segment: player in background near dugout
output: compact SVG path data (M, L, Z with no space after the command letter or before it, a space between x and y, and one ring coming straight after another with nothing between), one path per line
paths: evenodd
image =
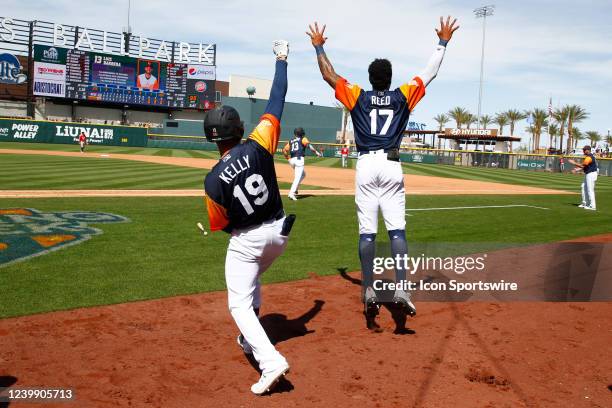
M87 142L86 136L84 132L81 132L80 136L79 134L79 138L80 152L83 153L84 153Z
M287 142L283 149L283 153L286 159L288 159L291 166L294 170L294 179L288 197L293 200L297 200L297 197L299 185L302 182L306 175L304 168L304 161L305 149L308 148L319 157L321 157L321 155L310 143L303 128L299 127L294 130L294 137Z
M584 177L581 190L582 194L582 201L579 207L588 210L596 211L595 188L595 182L597 181L598 173L598 166L595 158L591 151L591 147L587 145L583 147L584 158L581 164L569 158L568 162L576 167L571 171L576 174L579 170L584 172Z
M285 217L276 175L273 156L277 149L280 132L280 124L287 88L287 57L289 49L287 41L276 41L272 49L277 57L274 79L267 106L259 123L244 143L240 143L244 132L244 126L235 108L222 106L211 111L205 117L204 128L207 139L217 143L221 158L204 180L207 207L211 231L225 231L231 235L226 256L225 271L229 310L240 331L237 342L246 354L252 354L262 372L261 379L250 388L253 393L260 395L270 390L289 369L287 361L270 342L258 318L261 302L260 277L284 251L295 215Z
M316 21L307 33L316 51L319 68L324 79L335 91L336 98L350 111L358 154L356 169L355 199L359 224L359 254L361 262L363 299L367 325L371 329L379 329L374 317L379 313L380 303L374 288L373 265L376 249L375 241L378 228L378 213L380 208L389 236L393 258L407 256L407 244L405 234L405 193L399 148L411 112L424 95L426 86L436 77L448 43L459 26L455 27L456 19L451 21L450 15L445 21L440 17L440 28L436 30L439 42L425 69L410 81L391 91L392 65L387 59L375 59L368 68L372 91L366 91L337 74L322 47L327 39L324 35L325 25L320 31ZM391 298L391 302L400 307L406 314L414 315L416 310L407 291L396 289ZM406 270L396 266L396 282L405 282Z

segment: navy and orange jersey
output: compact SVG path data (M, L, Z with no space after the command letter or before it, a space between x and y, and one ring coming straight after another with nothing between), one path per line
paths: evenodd
M583 170L585 174L586 174L597 171L598 167L597 162L593 154L586 154L584 158L583 159Z
M355 134L355 140L358 151L369 151L398 148L402 140L403 133L408 123L410 113L425 94L425 86L421 78L415 77L412 81L393 90L381 91L365 91L357 85L351 84L344 78L340 78L337 82L335 92L336 97L350 112Z
M223 230L229 233L234 229L239 229L257 225L283 215L283 208L275 171L273 156L277 148L280 131L280 122L273 114L264 114L260 122L245 142L237 145L228 151L213 168L204 180L207 207L211 231Z
M301 158L305 156L305 149L310 143L307 137L303 136L303 137L296 136L290 139L283 149L284 153L290 155L293 159L294 157Z

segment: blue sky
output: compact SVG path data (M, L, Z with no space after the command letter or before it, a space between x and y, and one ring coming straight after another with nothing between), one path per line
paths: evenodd
M477 113L482 20L473 16L473 9L486 3L475 1L370 1L357 0L323 1L257 1L227 0L220 2L182 2L132 0L131 22L134 34L168 40L217 43L218 47L218 79L225 80L232 74L271 78L273 74L272 40L285 37L291 44L288 101L306 103L310 101L324 105L334 105L333 91L321 79L313 50L305 34L308 23L316 20L327 24L328 41L326 50L338 73L367 88L367 66L374 57L386 57L393 62L395 87L410 79L423 68L438 40L434 31L440 15L450 14L457 17L461 27L449 45L440 73L428 88L427 95L414 112L412 119L435 127L432 117L455 106L462 106ZM610 28L612 1L519 0L515 1L497 1L495 15L487 19L487 35L483 113L491 114L511 108L519 109L546 108L550 96L554 105L579 104L590 113L589 119L577 125L582 131L595 130L605 135L612 126L612 110L609 103L612 90L612 32ZM37 19L120 32L127 22L127 0L85 1L52 0L0 0L3 16L26 19ZM521 123L517 128L521 133L527 124Z

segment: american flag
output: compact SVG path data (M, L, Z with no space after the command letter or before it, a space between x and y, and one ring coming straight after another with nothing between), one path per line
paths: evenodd
M552 97L550 97L549 100L548 109L549 117L552 117L553 111L552 101Z

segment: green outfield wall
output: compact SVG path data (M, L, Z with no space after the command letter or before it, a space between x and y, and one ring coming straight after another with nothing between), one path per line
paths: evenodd
M0 141L39 143L52 143L73 144L78 143L78 138L81 133L85 133L89 145L104 145L127 146L144 147L147 143L147 129L142 127L118 126L88 124L69 122L59 122L32 120L10 119L0 118Z

